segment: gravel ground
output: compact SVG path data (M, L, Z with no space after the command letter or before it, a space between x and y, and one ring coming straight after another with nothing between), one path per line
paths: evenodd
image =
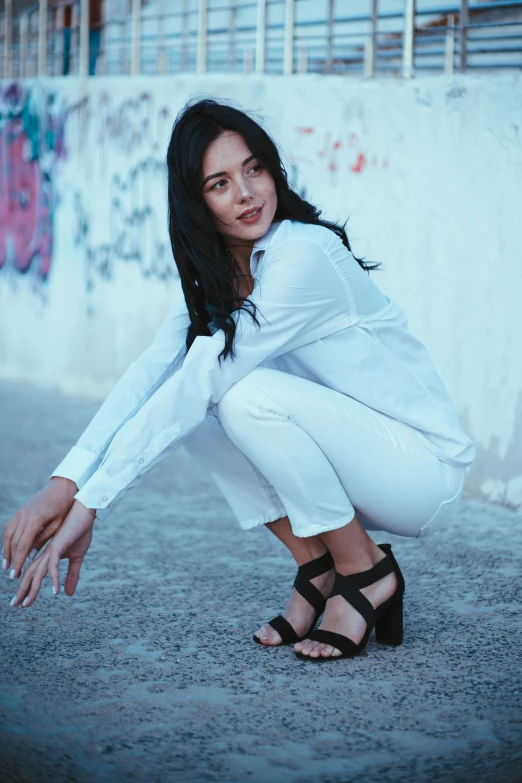
M116 781L207 783L373 783L514 783L522 780L521 563L522 515L464 498L457 518L446 529L419 541L375 532L376 543L391 542L406 579L404 646L390 649L370 642L360 657L317 666L295 658L291 647L268 649L255 644L250 637L261 622L282 610L296 572L289 555L265 527L242 533L218 489L181 448L154 469L121 503L105 523L98 522L75 597L52 596L49 581L30 609L10 608L14 583L1 571L0 774L1 781L112 783ZM94 403L3 381L0 385L0 446L3 468L0 479L0 516L2 525L26 498L39 489L98 408Z

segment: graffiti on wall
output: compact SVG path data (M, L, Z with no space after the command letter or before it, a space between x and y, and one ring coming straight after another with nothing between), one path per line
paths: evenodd
M0 95L0 271L11 269L17 273L34 275L39 282L47 281L52 267L53 235L58 199L56 179L57 162L66 156L65 131L67 125L67 151L68 165L61 183L60 203L72 209L74 246L84 267L87 290L92 290L96 282L115 280L119 264L134 265L142 276L167 282L177 275L167 230L165 151L173 118L171 107L148 90L123 97L106 90L68 105L53 92L38 86L12 83ZM371 149L353 129L336 130L297 125L289 142L289 183L304 198L311 197L306 179L327 172L334 187L339 176L358 176L372 168L388 168L388 155Z
M87 290L93 290L96 281L113 281L120 263L133 264L142 276L167 282L178 275L168 240L166 200L166 169L165 154L171 115L169 108L156 102L153 95L144 91L134 98L117 101L108 93L101 93L93 115L92 135L98 157L105 162L99 184L109 194L104 212L94 211L95 203L80 190L76 190L74 196L75 232L75 245L83 254Z
M320 132L312 126L297 126L295 130L295 134L289 146L290 151L289 158L291 165L290 178L292 185L300 194L303 198L307 198L308 187L300 181L300 171L301 167L312 173L317 166L322 176L325 170L331 176L331 184L335 187L337 175L360 175L372 168L389 169L389 156L370 149L361 139L358 133L351 131L337 133L330 130Z
M0 271L10 268L21 274L33 272L40 281L45 281L51 271L53 243L53 224L55 208L55 199L53 187L53 175L56 161L64 156L64 130L65 114L55 94L34 89L29 90L18 83L13 83L0 92L0 219Z
M75 246L84 252L85 280L88 291L93 290L96 280L113 281L119 262L134 264L144 278L150 277L166 282L178 276L170 248L164 238L166 234L165 226L161 223L160 212L148 196L148 188L155 179L163 181L165 164L150 156L129 168L125 175L114 174L110 185L111 193L108 220L108 238L103 241L95 241L94 236L97 232L94 224L95 218L89 210L80 191L75 192L74 209L76 218L75 235Z

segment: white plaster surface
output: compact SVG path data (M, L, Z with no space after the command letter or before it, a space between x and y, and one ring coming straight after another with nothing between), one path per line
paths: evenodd
M20 275L10 256L0 271L0 377L101 399L129 364L148 344L169 307L169 295L175 272L166 226L165 152L174 118L188 98L208 96L230 99L263 122L282 150L293 184L329 218L344 222L355 253L384 265L372 278L406 310L411 331L425 343L459 411L464 428L476 442L479 454L467 478L467 492L516 509L522 504L522 364L520 357L522 269L520 219L522 171L522 82L518 74L435 76L412 81L307 75L293 77L225 75L144 78L110 77L81 81L71 77L23 83L42 110L64 119L66 157L42 150L41 166L50 172L53 192L53 254L50 275L43 283L33 269Z

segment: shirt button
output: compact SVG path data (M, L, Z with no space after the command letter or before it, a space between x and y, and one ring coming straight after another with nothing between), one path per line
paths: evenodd
M113 504L112 502L108 504L109 508L114 508L114 502Z
M108 500L108 496L104 495L103 497L102 495L102 501L106 501Z
M144 459L143 458L139 458L138 461L139 464L143 464L144 463Z

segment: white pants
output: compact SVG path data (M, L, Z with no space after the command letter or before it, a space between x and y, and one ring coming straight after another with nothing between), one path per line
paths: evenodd
M375 410L344 394L306 379L266 367L257 367L233 385L219 403L209 408L206 419L182 445L202 469L210 475L223 494L242 528L246 529L288 516L295 536L307 537L342 527L351 521L355 513L366 529L413 537L424 536L441 526L454 512L461 498L466 468L451 466L435 457L411 427Z

